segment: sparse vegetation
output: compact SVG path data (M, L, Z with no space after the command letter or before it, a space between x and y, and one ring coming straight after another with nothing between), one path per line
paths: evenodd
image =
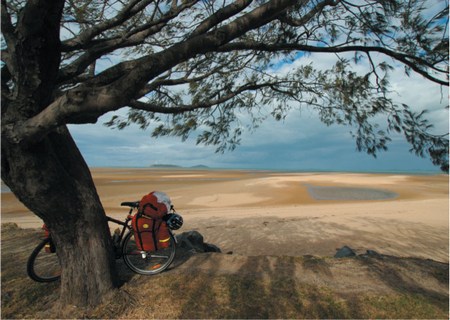
M428 158L443 171L448 172L449 144L447 129L433 128L433 120L448 116L448 111L438 106L429 106L440 113L428 116L422 106L397 102L394 83L388 81L395 70L405 70L405 77L414 74L424 76L426 83L448 87L449 52L448 47L448 6L444 2L424 0L299 1L295 0L231 1L78 0L28 1L2 0L1 111L1 179L21 202L48 225L63 261L62 270L60 298L70 304L92 308L116 291L116 269L103 206L86 162L66 125L95 123L102 116L126 107L128 111L113 114L106 125L120 130L135 123L140 129L150 129L153 137L177 136L184 140L192 136L198 144L215 147L217 152L236 149L245 134L257 129L267 118L282 121L297 112L307 110L325 125L347 125L355 140L356 149L374 156L388 148L392 139L398 139L402 134L414 153ZM299 134L309 134L307 129L297 125Z
M313 257L251 257L235 272L222 271L218 263L214 268L193 270L189 268L175 267L172 271L151 277L136 275L119 266L123 285L109 297L108 301L89 311L68 306L58 306L59 283L45 284L36 283L27 278L25 270L26 259L40 236L39 230L21 229L16 226L2 224L2 318L159 318L370 318L447 318L449 310L447 290L445 295L442 288L448 288L448 265L428 260L406 259L385 256L373 261L362 258L353 258L345 260ZM342 290L342 285L332 283L344 280L342 275L333 268L333 264L342 265L353 270L357 279L348 279L348 283L359 286L357 291ZM327 280L322 282L307 281L309 272ZM220 254L204 254L199 261L213 260ZM368 269L374 278L364 277L357 271ZM387 286L379 288L375 277L383 278ZM435 290L429 289L432 281L439 283ZM412 273L402 273L410 268Z

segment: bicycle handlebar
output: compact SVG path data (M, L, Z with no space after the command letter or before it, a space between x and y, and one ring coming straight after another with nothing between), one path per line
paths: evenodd
M134 201L132 202L123 202L122 201L121 206L127 206L131 208L138 208L139 206L140 201ZM175 212L175 209L173 205L172 204L169 211Z

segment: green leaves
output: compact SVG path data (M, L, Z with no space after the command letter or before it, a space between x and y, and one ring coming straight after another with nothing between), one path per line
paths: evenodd
M432 159L433 164L440 167L442 171L449 172L449 145L448 134L440 135L431 134L429 130L433 127L425 117L427 111L415 112L411 111L408 106L403 105L403 111L404 119L402 128L406 139L412 146L410 150L412 152L419 156L424 157L428 156Z

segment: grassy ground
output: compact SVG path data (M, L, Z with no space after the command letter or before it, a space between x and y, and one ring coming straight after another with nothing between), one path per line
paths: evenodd
M93 310L81 310L67 305L64 309L57 309L59 282L48 284L36 283L26 277L26 261L34 246L38 243L40 234L37 230L23 230L11 225L2 225L1 280L2 284L1 301L2 319L19 318L189 318L432 318L449 318L448 264L425 260L381 256L338 259L313 257L249 257L220 254L198 254L194 256L184 256L175 262L172 270L156 276L149 277L136 275L128 270L118 261L122 279L127 282L109 298L111 302L100 305Z

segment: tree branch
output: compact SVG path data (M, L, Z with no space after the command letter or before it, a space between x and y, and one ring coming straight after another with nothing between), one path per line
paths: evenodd
M79 75L84 72L86 68L103 55L118 49L136 46L143 43L146 38L160 31L171 20L178 16L181 12L195 4L199 0L192 0L181 5L181 6L174 8L158 20L147 23L135 29L131 32L107 39L97 40L85 44L89 49L77 59L60 71L58 79L59 82L65 82Z
M213 75L221 72L229 63L228 61L222 64L220 64L211 68L206 72L202 71L201 74L202 75L191 77L191 73L195 73L195 69L200 65L208 61L209 59L205 58L201 60L189 70L186 73L184 77L173 79L167 79L167 77L160 77L149 83L140 91L136 97L137 100L139 96L140 98L152 91L159 87L164 86L176 86L176 85L193 83L201 81Z
M6 56L2 51L2 60L4 60L6 64L10 74L16 74L17 66L16 61L11 57L14 57L15 48L17 40L16 36L14 33L15 29L12 24L10 15L7 8L6 0L1 0L1 31L3 36L4 36L7 48L7 52Z
M317 5L300 19L295 19L291 17L287 14L280 16L279 19L282 22L294 27L299 27L304 25L310 21L316 14L320 12L327 6L337 6L340 1L341 0L327 0L323 1Z
M9 42L13 46L16 41L16 37L14 34L15 27L12 24L10 15L7 8L6 0L1 0L1 31L8 45Z
M107 30L111 29L120 25L126 21L135 14L139 12L155 0L130 0L122 9L116 16L92 27L82 32L77 36L71 39L67 40L62 43L62 50L66 52L86 48L89 42L95 37L99 35L103 32Z
M265 83L259 84L253 83L255 84L247 84L241 87L236 90L224 95L217 99L205 101L200 102L189 105L182 105L176 106L166 107L156 104L150 103L146 103L141 101L133 100L129 103L129 106L140 110L164 114L178 114L190 111L201 109L207 109L212 107L226 102L246 91L254 91L266 87L273 87L276 83Z
M239 50L256 50L272 52L287 50L293 50L309 52L324 53L337 53L358 51L367 53L374 52L379 52L391 57L413 69L417 73L432 81L441 85L449 86L449 82L438 78L434 77L425 71L419 68L418 64L434 70L441 73L446 73L446 71L437 68L422 58L399 52L387 48L372 46L353 45L343 46L339 46L319 47L293 43L277 44L271 44L244 42L235 42L223 45L216 51L221 52L227 52Z
M118 88L128 88L134 91L133 97L137 91L153 78L162 72L168 70L181 62L186 61L196 55L214 51L221 46L228 42L241 36L250 30L255 29L265 24L287 8L299 2L296 0L271 0L250 12L219 28L203 35L192 38L176 44L170 48L152 55L136 60L136 64L132 70L117 83ZM301 2L306 2L306 0L302 0Z
M238 0L223 8L222 8L212 15L206 19L190 34L190 38L197 36L206 32L215 26L245 9L253 0Z
M50 131L66 123L95 123L99 116L109 111L117 110L125 104L127 100L123 99L118 96L110 94L107 89L103 88L95 89L80 86L67 92L55 100L36 116L24 121L17 121L13 123L2 123L2 135L13 143L26 143L39 141L43 137Z

